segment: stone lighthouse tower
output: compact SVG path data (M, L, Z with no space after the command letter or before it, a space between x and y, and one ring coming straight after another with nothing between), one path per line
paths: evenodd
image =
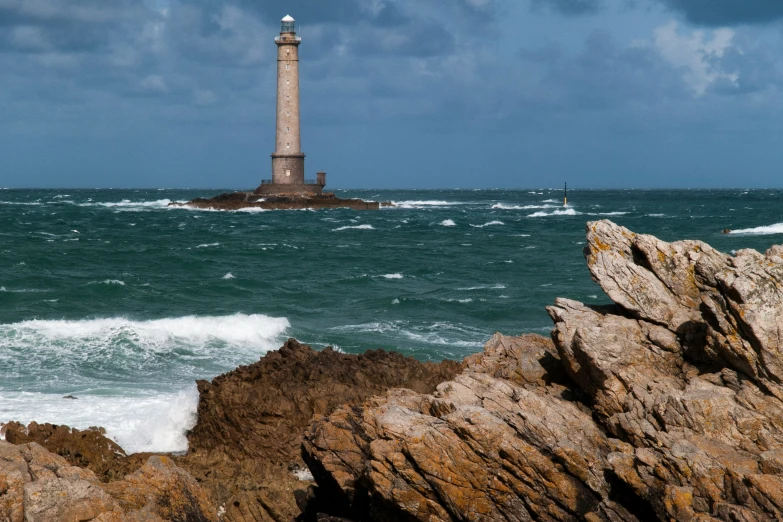
M325 174L319 173L317 180L306 181L304 175L304 162L305 156L301 148L299 80L299 60L298 49L302 39L296 34L295 19L288 15L281 20L281 33L274 39L278 49L277 68L277 102L276 125L276 144L275 151L272 155L272 180L262 180L262 185L257 189L256 193L305 193L320 192L325 184Z

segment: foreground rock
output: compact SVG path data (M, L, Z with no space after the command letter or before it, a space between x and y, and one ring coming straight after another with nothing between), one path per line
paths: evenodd
M592 276L616 304L604 308L561 299L548 309L555 323L552 345L534 337L508 338L498 335L487 346L484 353L467 359L464 372L429 394L397 389L316 420L303 439L303 455L319 486L300 496L305 519L315 519L319 512L359 520L509 520L701 520L783 520L783 414L780 355L783 326L783 248L775 247L764 255L748 250L729 257L696 240L667 243L603 221L588 224L586 256Z
M11 522L74 522L91 520L97 522L160 522L164 521L203 522L217 520L217 511L193 478L179 468L167 457L153 456L137 471L120 481L102 484L93 472L85 468L70 465L64 458L49 452L36 443L16 445L0 440L0 520Z
M154 457L152 461L149 454L128 455L99 429L78 430L56 425L7 423L2 430L8 442L51 451L60 466L68 465L68 473L83 473L90 479L89 498L103 499L100 509L110 513L94 520L158 520L193 521L202 520L188 503L191 496L201 508L205 498L220 511L222 522L290 521L300 513L293 493L308 484L306 470L299 456L302 437L314 414L327 415L342 405L359 403L390 388L405 387L423 393L432 392L440 382L453 378L461 369L457 362L422 363L395 353L369 351L362 355L346 355L330 349L318 352L291 339L278 351L271 352L255 364L237 369L208 382L198 382L200 394L197 424L189 435L190 448L187 455ZM3 482L15 481L13 469L0 469L0 492ZM146 519L134 513L148 504L161 506L147 509L158 517ZM70 494L55 488L47 498L62 494L65 507L71 505ZM92 520L92 511L75 520ZM218 511L214 511L203 520L215 520ZM48 520L60 520L47 511ZM196 514L181 518L179 512Z
M300 194L258 195L251 192L235 192L233 193L225 193L209 199L197 198L186 203L171 202L168 206L182 206L194 208L217 210L240 210L244 209L275 210L292 210L330 208L347 208L355 210L377 210L382 206L386 206L390 204L354 199L344 199L336 197L333 193L311 194Z

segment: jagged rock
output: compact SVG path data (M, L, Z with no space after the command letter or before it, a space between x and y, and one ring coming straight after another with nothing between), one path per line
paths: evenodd
M122 480L103 485L94 473L88 469L70 465L63 457L49 452L35 442L19 445L0 440L0 520L11 522L75 522L91 520L104 522L125 521L150 522L205 522L215 520L217 512L193 478L164 457L151 457L141 469Z
M199 395L198 422L188 436L191 453L204 451L225 453L234 458L263 458L286 464L298 458L302 434L314 414L327 415L343 404L356 403L394 387L404 387L421 392L431 392L439 383L452 377L459 371L459 363L448 361L436 364L420 362L402 355L381 350L367 352L362 355L343 354L329 348L319 352L290 338L281 349L267 354L257 362L217 377L212 382L198 381Z
M101 428L91 428L84 430L73 429L63 425L41 424L32 421L27 427L17 422L8 422L0 428L0 433L4 435L6 441L16 445L34 442L51 452L63 457L72 465L86 468L92 471L103 481L118 480L141 467L151 454L147 453L128 455L117 443L105 436L105 431Z
M555 323L552 346L532 338L493 337L481 354L465 359L464 372L429 395L398 390L368 400L360 407L344 407L314 422L303 442L303 455L319 486L300 498L307 520L319 512L362 520L607 520L762 521L783 519L783 340L783 247L772 247L765 255L746 250L729 257L698 241L664 242L652 236L635 234L608 221L587 224L586 260L592 276L616 304L598 308L559 298L548 310Z
M484 356L468 360L468 371L443 384L430 396L406 390L393 390L358 407L344 407L314 423L303 441L303 455L319 485L317 502L330 514L364 520L573 520L578 518L635 520L634 516L609 498L610 487L603 472L608 465L607 458L619 445L606 437L581 406L561 398L559 387L524 387L525 377L517 383L491 376L510 367L525 368L541 382L548 375L539 362L548 342L529 337L514 339L497 337L488 343ZM498 346L515 345L515 350L498 350ZM519 358L503 361L512 353Z

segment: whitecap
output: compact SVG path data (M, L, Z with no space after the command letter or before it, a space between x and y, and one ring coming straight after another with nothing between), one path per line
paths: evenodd
M556 205L509 205L501 203L497 203L491 207L492 209L509 210L522 210L539 209L554 208Z
M385 274L380 277L382 277L386 279L402 279L404 276L402 274L398 273L393 273L391 274Z
M102 281L88 283L91 284L96 284L111 285L124 286L126 285L124 281L113 279L107 279Z
M545 212L541 211L540 212L536 212L527 216L532 218L539 217L558 216L563 215L570 216L581 215L581 213L576 211L572 208L568 208L564 210L556 210L550 213Z
M394 207L409 209L425 208L432 207L443 207L461 205L468 204L464 202L454 202L434 200L412 200L408 201L392 201Z
M194 248L206 248L219 246L221 244L216 242L217 243L203 244L198 245Z
M628 212L624 212L616 211L617 212L597 213L591 213L588 215L607 216L620 216L628 214Z
M501 221L494 220L496 221L491 221L483 224L481 225L475 225L471 224L470 226L476 228L483 228L489 226L490 226L504 225L505 224Z
M367 224L362 224L364 225L349 226L345 226L334 229L332 230L335 231L341 231L350 229L365 230L374 230L374 226Z
M778 223L771 225L765 226L761 226L753 228L734 230L729 233L735 235L766 235L783 234L783 223Z
M226 280L235 279L235 276L230 272L229 272L223 276L222 279Z
M507 285L498 283L493 285L480 285L469 287L461 287L456 290L463 291L485 290L487 289L505 289Z
M399 305L400 303L399 299L396 298L392 300L391 304L394 305Z
M456 226L456 224L453 220L449 219L448 219L441 222L440 225L447 227L451 227Z

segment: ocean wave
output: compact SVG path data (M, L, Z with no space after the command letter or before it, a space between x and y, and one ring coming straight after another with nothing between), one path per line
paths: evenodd
M734 230L729 233L735 235L768 235L783 234L783 223L778 223L771 225L765 226L761 226L753 228Z
M340 231L352 229L361 230L374 230L374 226L367 224L362 224L364 225L345 226L334 229L332 230L335 231Z
M409 201L392 201L394 207L410 209L434 207L442 207L462 205L469 204L466 202L454 202L434 200L411 200Z
M505 289L507 285L500 283L490 285L480 285L468 287L461 287L456 290L463 291L486 290L489 289Z
M96 350L103 352L115 350L145 352L168 352L179 346L187 346L192 351L208 351L219 346L229 346L243 350L264 351L276 347L276 340L290 325L286 318L275 318L260 314L248 315L238 314L223 316L189 316L140 321L120 317L116 318L77 320L29 320L16 323L0 324L0 355L8 350L19 351L24 349L39 353L48 350L54 350L66 354L88 354Z
M82 207L95 207L118 208L122 209L125 208L136 209L159 208L177 208L175 207L167 207L172 201L169 199L163 199L152 201L133 201L126 199L124 199L119 202L89 202L77 204Z
M581 212L577 212L574 208L568 208L565 210L556 210L550 213L545 212L541 211L540 212L536 212L527 216L531 218L541 217L558 216L564 215L569 216L581 215Z
M497 203L491 207L492 209L509 210L523 210L540 209L553 208L556 206L547 204L543 205L509 205L501 203Z
M235 276L230 272L229 272L223 276L222 279L226 280L235 279Z
M402 279L404 276L402 274L398 273L394 273L390 274L385 274L379 277L382 277L386 279Z
M150 392L129 396L97 395L77 393L78 401L62 400L62 394L19 392L0 392L0 423L15 420L25 424L33 421L67 425L74 428L83 429L99 424L107 430L107 436L114 440L128 453L143 452L174 452L187 450L186 432L195 425L198 393L194 385L177 392Z
M448 219L441 222L440 225L447 227L451 227L456 226L456 224L453 220L449 219Z
M469 328L448 323L416 324L398 320L399 321L381 321L335 327L331 330L342 332L385 334L391 333L396 337L400 337L417 342L430 345L448 346L464 348L481 348L486 341L487 335L483 332Z
M489 226L493 226L504 225L503 221L499 221L495 220L496 221L491 221L483 224L481 225L476 225L472 224L469 226L476 228L483 228Z
M204 248L215 247L220 245L220 243L216 242L217 243L201 244L196 246L195 248L199 249Z
M616 212L596 213L588 213L588 215L603 216L620 216L628 214L628 212L614 211Z

